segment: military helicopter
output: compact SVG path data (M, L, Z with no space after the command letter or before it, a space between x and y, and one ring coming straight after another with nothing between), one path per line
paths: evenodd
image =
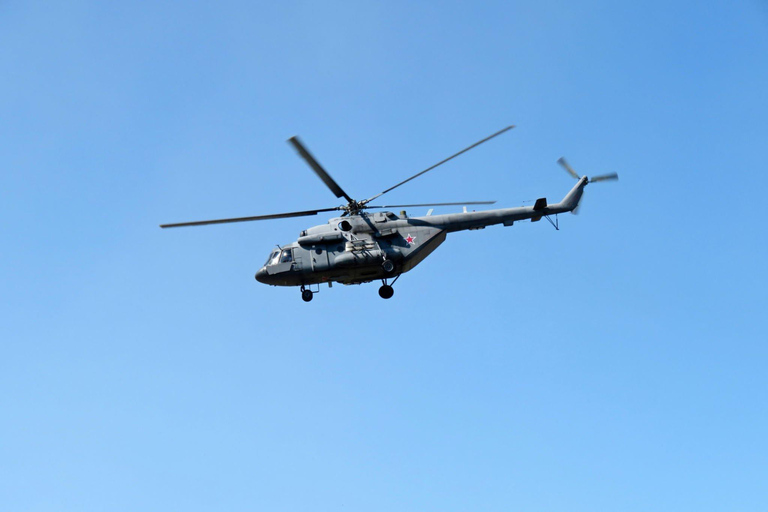
M379 296L387 300L394 295L393 286L401 275L413 269L444 242L448 233L481 229L491 225L512 226L515 221L530 219L533 223L545 218L558 230L557 214L576 211L585 187L589 183L619 179L616 173L593 177L579 176L562 157L558 161L577 182L560 202L550 205L545 198L538 198L532 206L467 212L466 205L493 205L496 201L477 201L376 206L369 204L374 200L514 127L510 125L424 170L367 199L357 201L347 194L316 160L296 136L287 140L337 198L343 197L348 203L336 207L257 216L165 224L161 228L192 226L310 216L325 212L340 211L342 215L330 219L327 223L301 231L297 241L275 248L255 275L256 281L275 286L299 286L303 301L310 302L322 283L360 284L380 280ZM377 209L464 205L463 213L432 215L433 208L423 217L409 217L404 210L397 214L390 211L367 212Z

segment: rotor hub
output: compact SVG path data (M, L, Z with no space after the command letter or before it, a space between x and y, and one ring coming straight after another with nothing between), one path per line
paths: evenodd
M362 210L366 208L365 201L350 200L348 204L342 208L350 215L355 215L359 214Z

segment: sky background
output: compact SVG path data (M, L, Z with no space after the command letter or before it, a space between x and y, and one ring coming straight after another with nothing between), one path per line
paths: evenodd
M764 511L768 497L768 386L766 231L759 209L768 189L765 151L768 134L768 5L765 1L533 2L74 2L1 2L0 14L0 509L18 511L252 510L487 511ZM297 133L341 186L355 198L369 197L510 123L518 127L386 196L389 203L496 199L503 208L543 197L558 201L575 183L555 162L564 154L580 174L620 173L621 181L588 186L579 216L561 215L559 232L544 222L453 234L429 259L397 281L393 300L379 299L377 285L323 287L310 304L302 303L298 289L266 287L252 279L274 245L294 241L301 230L327 221L325 216L162 231L159 223L264 214L336 206L339 202L284 141Z

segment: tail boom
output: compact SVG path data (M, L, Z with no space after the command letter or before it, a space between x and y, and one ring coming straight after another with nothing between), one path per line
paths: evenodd
M537 200L535 206L491 210L485 211L437 215L409 219L409 223L434 226L450 232L483 228L490 225L503 224L508 227L516 221L530 219L535 222L545 216L573 211L578 205L588 180L588 177L581 177L579 181L566 195L561 202L547 205L544 198Z

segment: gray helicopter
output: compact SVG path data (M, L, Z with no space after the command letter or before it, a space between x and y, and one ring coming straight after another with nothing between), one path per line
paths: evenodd
M481 229L491 225L512 226L515 221L530 219L533 223L545 218L558 230L557 214L576 211L586 185L594 182L619 179L616 173L590 178L578 175L562 157L558 161L578 182L559 203L549 204L546 198L538 198L532 206L467 212L466 205L493 205L496 201L483 201L373 206L370 202L481 144L513 128L509 126L501 130L370 198L358 201L349 196L323 168L295 136L288 141L338 199L344 197L348 204L330 208L257 216L167 224L162 224L161 228L192 226L309 216L324 212L340 211L342 215L330 219L327 223L301 231L297 241L274 249L254 277L258 282L275 286L299 286L303 301L310 302L322 283L361 284L381 279L379 295L386 300L394 295L393 285L401 275L414 268L444 242L448 233L460 231ZM404 210L398 214L388 211L367 212L376 209L464 205L463 213L432 215L432 209L423 217L409 217Z

